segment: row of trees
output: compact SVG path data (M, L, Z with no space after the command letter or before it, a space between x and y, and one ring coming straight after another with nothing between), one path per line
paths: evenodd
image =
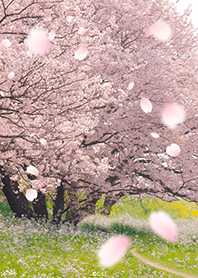
M0 51L0 170L2 190L16 216L25 215L30 218L48 217L46 205L46 196L50 196L53 202L53 223L58 224L62 220L76 224L85 214L94 213L98 199L104 198L103 213L109 213L110 207L124 195L148 194L167 200L180 197L198 202L197 171L197 161L198 157L197 138L198 131L197 118L197 37L188 19L189 9L183 17L176 13L174 8L168 1L132 0L125 1L75 0L39 1L35 0L19 1L0 1L0 41L7 39L12 43L9 47L2 47ZM32 28L42 29L49 33L54 29L56 34L49 51L42 55L29 54L27 40ZM185 112L185 122L175 129L168 128L161 122L161 115L164 105L173 102L183 105ZM167 42L160 42L151 36L145 37L145 30L160 18L172 28L172 38ZM166 149L172 142L180 145L181 153L176 158L166 155ZM146 97L153 103L152 113L144 113L140 106L140 97ZM27 185L38 191L38 196L32 203L32 207L24 195ZM82 60L75 59L75 53L80 46L86 46L89 54ZM29 165L36 167L40 173L36 176L26 172ZM152 138L151 132L158 132L159 138ZM78 32L80 27L84 27L85 31L83 35ZM67 215L62 219L63 214Z

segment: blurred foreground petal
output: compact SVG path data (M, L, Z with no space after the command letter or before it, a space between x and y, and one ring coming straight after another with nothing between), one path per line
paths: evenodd
M150 226L154 232L165 239L169 241L174 241L176 240L178 236L177 227L176 225L170 217L165 213L161 211L159 212L155 212L151 213L149 221Z
M27 40L27 45L30 51L34 54L43 54L49 51L49 50L51 46L50 40L45 31L40 29L32 29L30 33Z
M171 28L166 23L160 20L159 20L149 27L146 31L146 37L152 35L157 39L164 42L171 38L171 33L172 35Z
M130 244L130 238L129 238L126 236L118 235L120 236L110 238L101 248L98 252L98 256L100 261L101 266L108 267L109 267L115 264L125 253Z
M180 105L174 104L169 104L165 106L162 113L162 122L168 127L173 128L180 124L184 121L185 113L183 109Z

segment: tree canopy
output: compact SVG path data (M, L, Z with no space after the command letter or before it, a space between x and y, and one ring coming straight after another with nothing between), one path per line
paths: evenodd
M177 196L198 202L197 171L198 148L197 101L197 39L192 24L188 21L189 9L183 17L176 13L174 6L167 1L136 0L116 1L88 1L39 1L35 0L19 1L1 1L0 5L0 122L1 126L0 137L0 168L2 189L10 204L15 200L19 207L26 207L19 215L29 212L30 217L32 212L23 192L27 183L39 193L33 204L35 214L47 214L45 206L45 195L50 194L54 203L54 221L59 223L62 214L66 212L66 221L78 221L84 214L94 212L96 202L101 198L105 199L103 211L107 212L110 206L125 195L148 194L167 200ZM167 126L163 119L163 110L173 104L182 109L184 119L175 126ZM156 37L152 30L156 27L155 23L166 24L171 31L171 37L166 40ZM178 153L171 155L173 144L179 149ZM170 121L175 116L170 114Z

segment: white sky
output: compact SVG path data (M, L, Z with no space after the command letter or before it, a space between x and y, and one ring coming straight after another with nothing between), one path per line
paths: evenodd
M178 4L177 5L177 9L179 13L183 14L183 11L191 4L192 4L192 8L193 10L190 17L192 19L192 23L197 27L198 27L198 0L179 0ZM176 0L168 0L171 2L176 3Z

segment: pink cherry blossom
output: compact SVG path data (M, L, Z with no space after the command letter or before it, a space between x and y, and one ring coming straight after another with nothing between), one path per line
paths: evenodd
M38 194L36 190L32 189L28 189L26 192L26 198L30 201L32 201L37 198Z
M171 38L172 31L171 33L171 28L164 22L160 20L159 20L149 27L146 31L146 37L152 35L157 39L164 42Z
M110 238L105 244L103 244L98 252L98 256L100 261L101 266L108 267L109 267L115 264L125 253L130 244L130 239L126 236L118 235L120 236Z
M150 99L149 101L146 97L142 97L140 103L142 110L146 113L153 111L152 110L152 105L150 101Z
M165 239L169 241L174 241L176 240L178 236L177 227L176 225L170 217L165 212L161 211L157 212L152 212L150 216L149 223L150 226L154 232Z
M52 41L54 38L56 34L55 29L54 29L49 33L49 37L48 35L50 41Z
M29 167L28 165L26 172L27 170L27 173L37 176L39 175L39 172L37 168L31 165Z
M11 43L8 39L4 39L2 42L2 46L6 48L10 47Z
M167 154L174 157L179 155L180 151L180 147L176 144L172 143L171 145L166 148L166 150Z
M128 90L132 90L134 86L134 83L132 82L130 82L128 86Z
M152 131L151 136L156 139L159 138L159 134L154 132L153 133Z
M48 52L51 46L50 40L45 31L40 29L32 29L28 37L27 42L26 42L29 49L33 54L43 54L46 52Z
M80 35L84 35L86 31L84 27L80 27L78 31L78 32Z
M12 79L15 75L15 73L14 72L10 72L8 75L8 79Z
M31 51L27 50L29 51L26 52L28 57L32 58L33 55Z
M69 16L66 17L66 19L69 23L70 22L72 21L74 17L69 15Z
M184 121L185 113L183 109L180 105L174 104L169 104L165 106L162 113L162 122L167 126L171 128L173 128L180 124Z
M75 53L75 59L79 60L80 61L84 59L85 59L88 54L88 50L86 46L81 46Z
M41 144L46 146L47 145L47 141L45 139L41 138L40 141Z

